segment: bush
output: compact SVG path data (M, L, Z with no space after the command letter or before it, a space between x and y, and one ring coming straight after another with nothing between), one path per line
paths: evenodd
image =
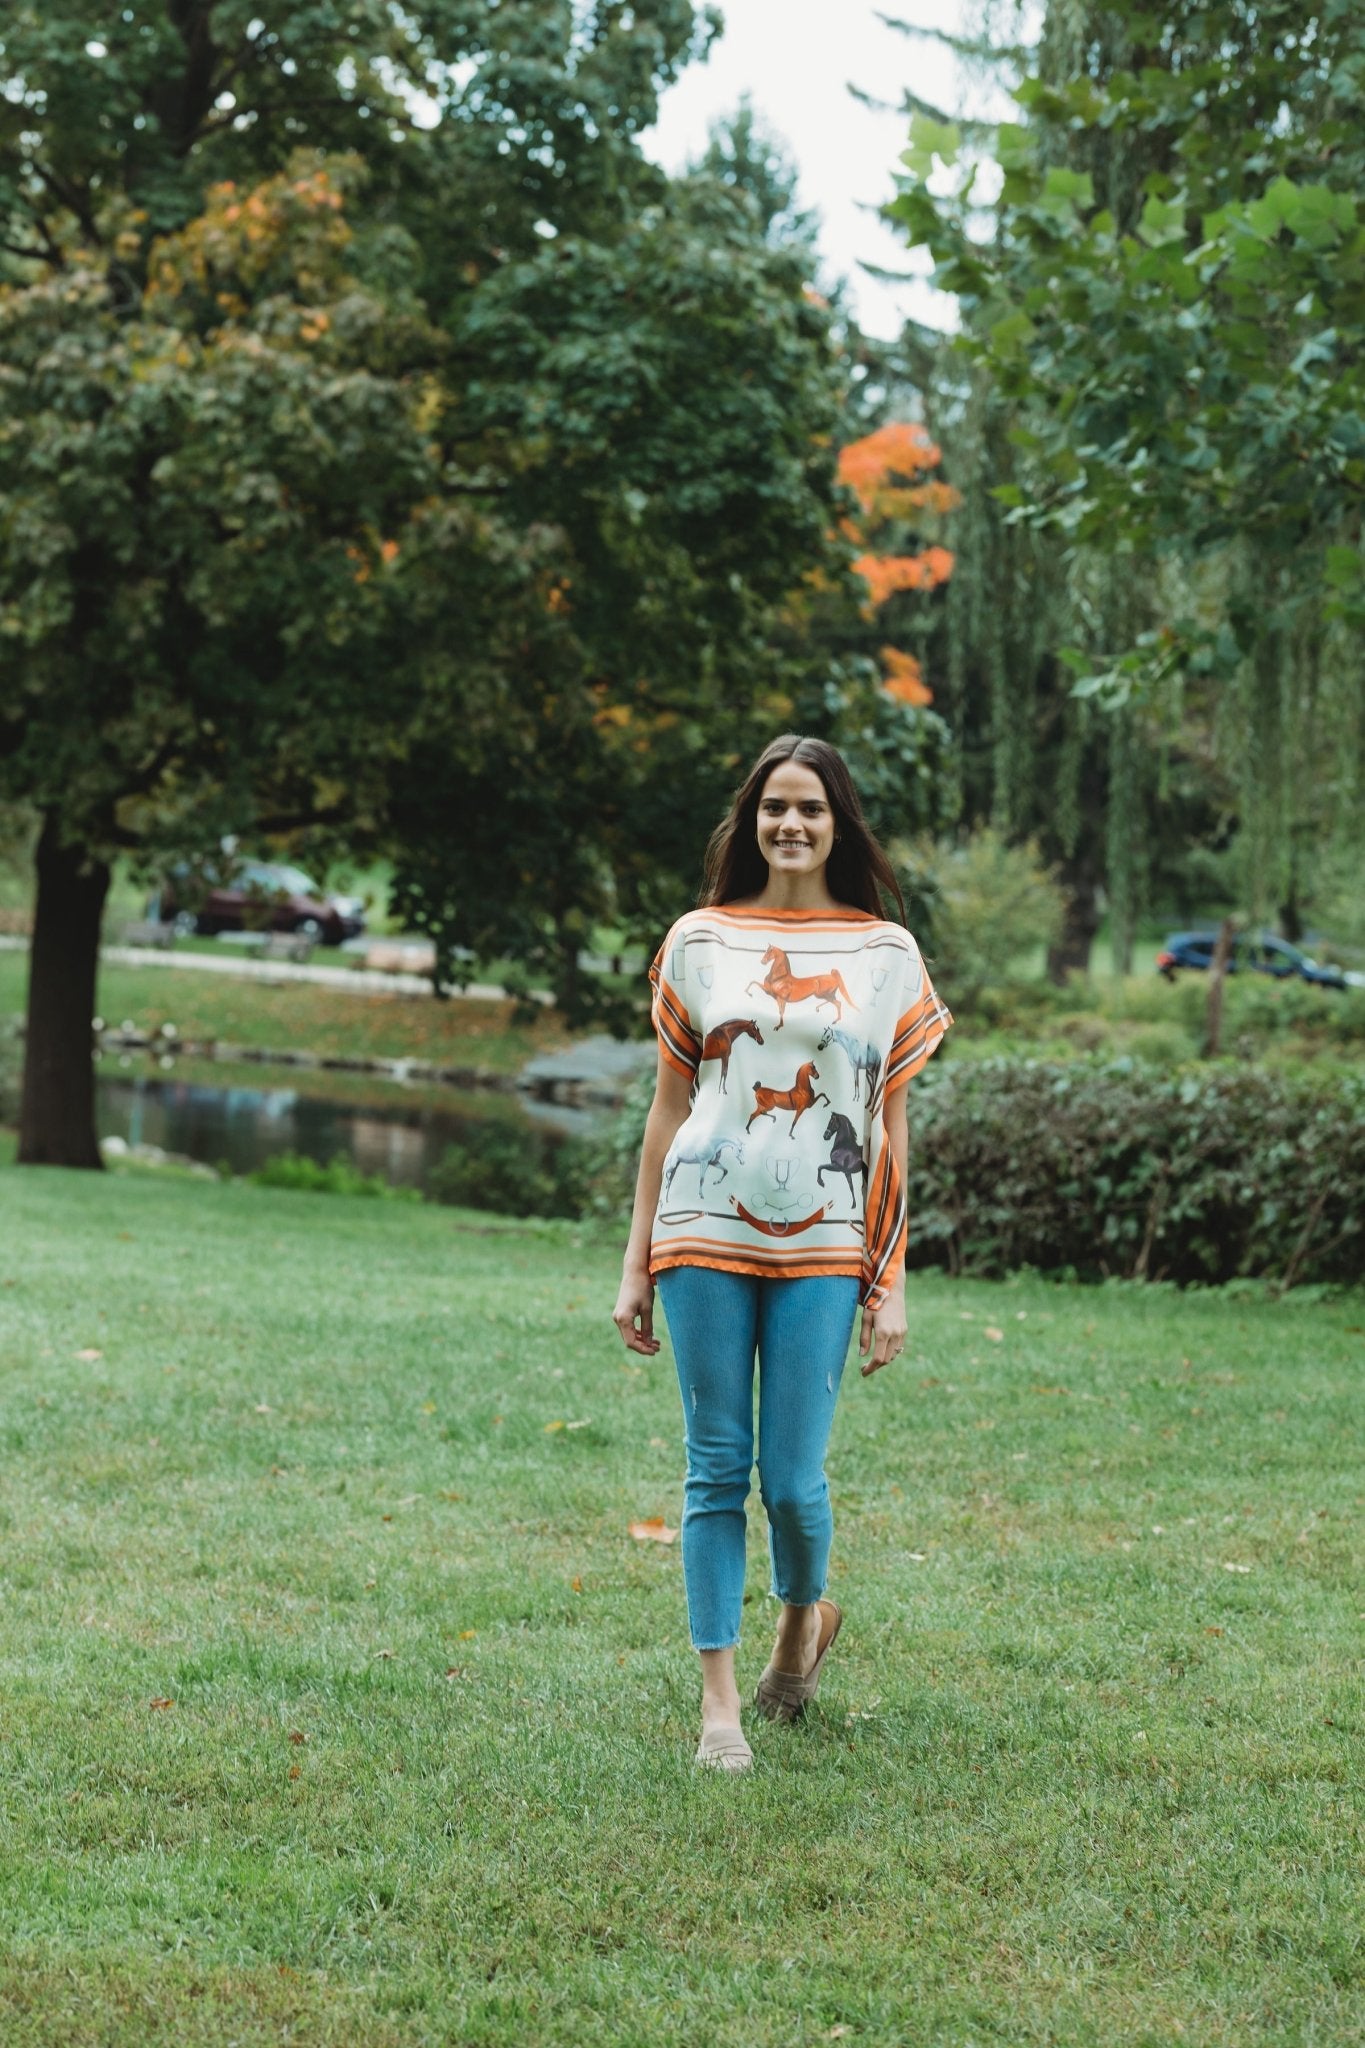
M980 828L958 846L927 839L899 842L890 849L910 910L910 924L950 1005L970 1003L981 989L1010 975L1021 956L1051 944L1062 929L1063 894L1033 842L1013 847L991 828Z
M252 1183L266 1187L312 1193L354 1195L380 1199L421 1199L416 1190L395 1187L380 1176L367 1176L346 1159L338 1156L324 1164L300 1154L285 1152L273 1157L249 1176Z
M1365 1268L1365 1224L1358 1192L1365 1183L1365 1081L1353 1076L1326 1089L1262 1071L1221 1067L1172 1075L1132 1061L1055 1063L992 1059L947 1064L917 1091L912 1107L908 1264L993 1278L1024 1266L1091 1279L1119 1276L1214 1284L1242 1276L1268 1279L1286 1287L1306 1281L1359 1281Z
M427 1198L437 1203L526 1217L576 1217L586 1205L586 1145L582 1140L557 1138L533 1125L515 1125L491 1118L486 1124L472 1125L465 1139L450 1146L428 1176Z

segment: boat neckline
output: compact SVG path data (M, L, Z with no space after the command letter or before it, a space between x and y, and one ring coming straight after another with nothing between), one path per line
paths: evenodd
M798 920L853 920L873 922L885 922L874 914L851 906L837 906L827 909L784 908L735 904L713 904L699 907L702 912L767 920L793 919Z

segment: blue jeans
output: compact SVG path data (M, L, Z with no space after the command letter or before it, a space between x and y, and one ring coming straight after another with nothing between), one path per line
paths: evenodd
M686 1430L687 1464L682 1525L682 1552L692 1644L698 1650L722 1649L738 1644L745 1577L746 1504L754 1458L753 1373L756 1352L759 1368L759 1468L761 1497L768 1517L773 1592L786 1603L808 1605L824 1594L833 1526L824 1462L860 1287L854 1277L765 1278L698 1267L664 1270L657 1283L676 1359Z

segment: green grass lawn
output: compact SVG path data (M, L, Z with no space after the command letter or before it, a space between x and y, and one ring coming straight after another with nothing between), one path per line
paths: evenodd
M788 2048L788 2044L1338 2044L1365 2039L1360 1375L1365 1301L914 1281L904 1364L846 1388L830 1460L838 1526L833 1586L848 1620L805 1728L753 1727L756 1771L738 1782L694 1770L695 1690L677 1548L630 1540L631 1518L681 1512L680 1417L670 1364L628 1359L609 1324L619 1251L610 1233L140 1174L85 1176L0 1168L4 1607L0 1609L0 2038L8 2048L265 2048L265 2044ZM757 1679L773 1618L755 1529L741 1677Z

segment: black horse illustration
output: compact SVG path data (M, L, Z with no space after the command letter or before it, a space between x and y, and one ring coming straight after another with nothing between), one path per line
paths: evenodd
M720 1092L727 1092L728 1069L734 1044L739 1037L752 1037L760 1046L765 1042L755 1020L739 1018L727 1021L707 1032L700 1055L702 1062L717 1058L721 1061Z
M831 1156L827 1163L819 1167L817 1176L822 1189L824 1172L831 1171L845 1175L851 1200L856 1196L852 1175L860 1172L865 1184L868 1176L868 1166L851 1120L838 1112L832 1112L824 1132L825 1140L833 1140Z

